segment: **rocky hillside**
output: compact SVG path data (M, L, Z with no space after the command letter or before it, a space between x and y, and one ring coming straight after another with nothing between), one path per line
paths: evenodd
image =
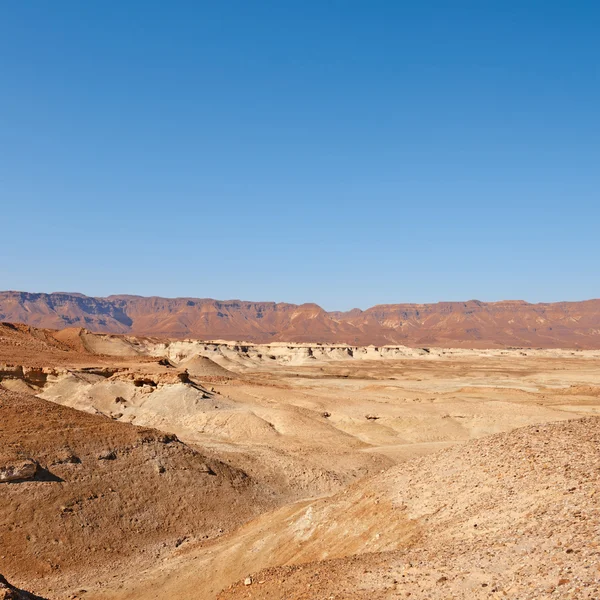
M331 553L328 560L302 564L295 561L251 575L219 595L219 600L236 600L251 597L255 600L310 600L323 598L351 600L389 600L406 597L432 600L505 598L517 600L600 598L599 560L600 474L600 418L585 419L529 427L483 439L401 465L360 484L348 507L343 493L329 500L341 509L328 511L336 517L363 504L361 527L372 521L370 548L363 543L355 554ZM406 535L395 550L389 550L388 530L402 525ZM310 534L326 527L322 522Z
M84 327L91 331L184 338L243 340L260 343L278 341L301 342L329 342L367 345L400 344L412 346L430 346L495 347L506 346L600 348L600 300L543 304L531 304L521 301L507 301L491 303L472 301L416 305L408 304L379 305L363 311L357 309L347 312L327 312L315 304L298 305L272 302L220 301L211 299L114 296L99 298L67 293L38 294L8 291L0 293L0 321L15 322L46 328Z
M80 589L82 580L89 584L110 581L121 570L141 568L176 551L183 544L218 538L271 506L272 502L260 485L245 473L179 441L176 436L148 428L139 427L75 410L25 394L12 393L0 387L0 538L2 542L1 571L13 583L52 598L63 597L65 589Z

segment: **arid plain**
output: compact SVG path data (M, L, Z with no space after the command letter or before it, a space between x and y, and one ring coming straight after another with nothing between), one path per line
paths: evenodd
M0 571L10 583L46 598L124 599L179 598L463 598L599 598L600 582L600 350L518 349L481 350L316 344L219 342L95 334L82 329L48 330L7 323L0 325L0 475L6 482L0 485Z

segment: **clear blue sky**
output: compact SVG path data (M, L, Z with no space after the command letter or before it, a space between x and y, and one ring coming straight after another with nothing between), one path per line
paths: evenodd
M0 289L230 298L318 303L330 310L392 302L520 298L537 302L600 297L600 3L594 1L462 0L437 2L299 0L202 2L58 1L0 2Z

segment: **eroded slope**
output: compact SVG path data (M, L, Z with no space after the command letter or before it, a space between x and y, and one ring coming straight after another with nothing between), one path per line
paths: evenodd
M271 505L260 487L246 474L183 444L174 436L150 429L137 427L81 412L27 395L8 392L0 388L0 469L6 472L34 463L34 469L25 468L13 481L0 484L0 535L2 542L1 571L13 581L37 592L54 596L71 587L80 588L80 582L104 584L118 574L140 568L168 554L184 542L214 539L261 512Z
M265 570L253 576L250 585L239 583L220 595L219 600L248 598L273 600L289 598L382 599L408 597L440 599L457 598L598 598L600 593L600 418L585 418L580 420L529 427L479 440L460 447L406 463L364 483L359 503L372 496L373 516L383 530L398 522L419 531L411 540L402 539L398 550L358 555L348 558ZM380 504L391 507L383 516L378 510Z

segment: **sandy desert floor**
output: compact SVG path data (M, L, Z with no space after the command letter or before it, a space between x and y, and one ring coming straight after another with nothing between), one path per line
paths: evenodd
M48 598L124 599L193 598L392 598L401 594L420 598L537 597L595 597L600 570L598 494L594 495L599 476L600 352L523 350L485 351L427 349L365 352L287 345L264 346L185 344L71 332L57 334L24 330L0 332L0 376L4 462L31 456L59 481L35 480L0 486L2 551L0 570L10 582ZM77 464L55 458L67 448L78 452ZM40 422L37 436L23 433ZM558 552L559 536L570 546ZM177 436L161 443L163 431ZM463 560L466 544L474 555Z

